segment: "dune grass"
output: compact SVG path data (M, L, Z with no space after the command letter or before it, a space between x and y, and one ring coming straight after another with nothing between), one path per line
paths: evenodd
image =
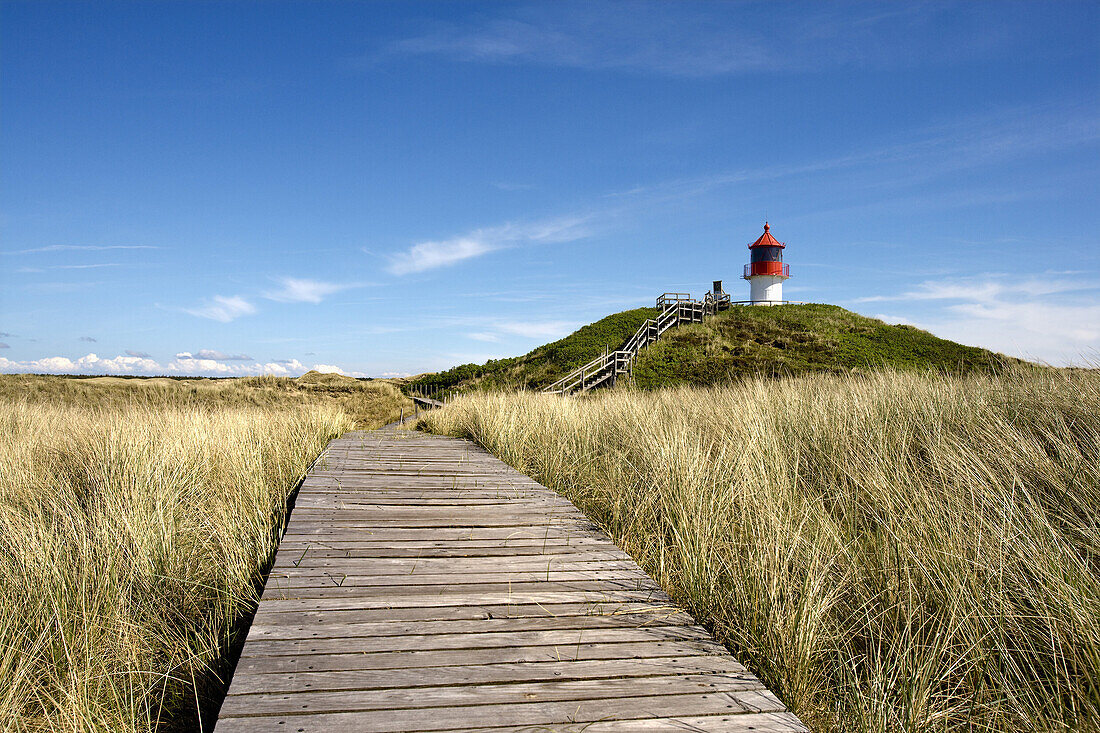
M423 429L472 438L507 462L574 500L740 657L816 731L1059 731L1100 729L1100 373L1014 368L999 376L885 372L862 375L812 375L783 380L751 379L729 387L607 392L578 400L528 393L468 394L422 420Z
M0 729L14 731L105 731L198 730L200 710L218 690L235 623L255 607L261 576L275 549L286 514L286 498L329 439L353 427L355 422L334 400L277 402L265 396L247 398L248 385L222 383L204 398L191 393L192 385L89 386L87 379L23 389L31 378L0 379ZM153 390L139 397L119 390Z
M78 377L39 375L0 375L0 399L80 406L116 407L141 406L156 408L165 406L191 408L208 411L251 406L273 409L299 409L325 405L337 408L354 420L358 429L373 429L397 420L403 408L407 414L414 404L389 380L360 380L336 374L323 374L312 371L295 378L268 376L217 379L207 378L174 378Z

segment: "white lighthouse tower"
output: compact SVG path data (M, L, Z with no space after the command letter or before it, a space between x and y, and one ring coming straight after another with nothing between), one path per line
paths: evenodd
M789 265L782 263L785 244L775 239L769 232L769 225L766 221L763 235L747 247L750 249L750 264L745 265L743 278L750 282L750 301L752 305L776 305L783 303L782 287L783 281L789 278Z

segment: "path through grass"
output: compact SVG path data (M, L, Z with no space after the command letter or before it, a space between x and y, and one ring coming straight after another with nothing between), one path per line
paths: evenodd
M651 392L614 391L577 399L527 393L467 395L424 419L427 429L472 438L512 465L571 498L603 526L680 601L709 626L789 705L817 730L898 731L1023 731L1100 729L1100 373L1019 368L999 377L883 372L859 376L810 376L785 380L758 379L723 388L683 388Z

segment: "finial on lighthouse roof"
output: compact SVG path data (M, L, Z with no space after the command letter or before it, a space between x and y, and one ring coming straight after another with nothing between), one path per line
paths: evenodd
M747 245L751 249L758 247L777 247L781 248L785 247L785 244L775 239L773 235L770 234L770 226L767 221L764 226L764 232L754 243Z

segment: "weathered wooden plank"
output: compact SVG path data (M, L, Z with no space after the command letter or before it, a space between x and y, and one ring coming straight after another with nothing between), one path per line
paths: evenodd
M250 654L262 656L300 656L310 654L368 654L396 651L425 651L449 649L489 649L505 647L637 642L656 640L707 641L706 651L715 651L711 638L702 628L695 626L651 626L646 627L516 630L502 632L490 631L427 634L419 633L396 636L366 636L350 635L333 638L278 639L262 638L251 640Z
M282 569L272 572L267 583L284 590L338 587L345 588L383 587L388 589L400 586L464 586L494 583L566 582L583 581L635 580L646 587L656 587L654 581L636 568L583 570L562 570L543 564L542 568L511 570L505 569L499 572L475 571L448 573L413 572L382 574L365 574L349 568L350 573L332 569Z
M361 601L367 603L376 599L405 598L427 603L436 602L437 597L448 596L450 604L482 605L487 597L502 599L506 604L512 597L518 600L533 594L588 592L591 600L599 600L602 595L618 591L650 592L656 596L660 591L657 585L649 578L561 581L533 580L463 583L459 577L450 583L370 586L342 585L338 576L332 576L327 583L309 587L289 587L282 584L280 578L271 578L265 588L264 598L272 600L332 599Z
M400 622L413 621L519 619L566 618L577 616L606 617L624 616L633 618L658 620L684 612L673 606L642 602L582 603L559 602L521 603L509 605L445 605L439 606L425 605L403 606L384 605L373 608L352 608L292 610L275 610L271 604L263 604L255 616L253 628L268 624L294 624L299 623L322 624L348 624L374 622L379 620Z
M304 733L338 730L344 733L395 733L401 731L425 731L494 726L504 721L516 725L538 726L559 723L584 723L610 719L627 720L688 715L782 712L786 709L769 691L759 689L743 691L645 696L624 696L606 699L510 703L440 707L387 709L383 714L373 715L356 712L325 713L226 718L223 723L228 731L276 730L281 720L292 730Z
M792 712L775 713L753 713L734 715L679 716L674 718L654 718L630 720L586 722L555 724L551 727L509 726L486 728L470 728L442 730L435 733L542 733L621 733L625 731L636 731L643 733L654 731L667 731L701 733L809 733L809 728L805 727Z
M269 694L316 690L363 690L393 688L416 688L427 685L467 685L553 681L641 678L653 676L716 674L747 674L743 666L728 656L691 656L626 659L505 663L477 665L455 665L443 667L370 670L314 671L290 673L252 674L241 672L234 677L232 690L229 697L259 693Z
M715 643L696 640L684 641L651 641L592 644L574 641L556 645L494 648L472 648L365 653L329 654L302 654L287 656L242 655L237 669L250 673L261 673L366 669L389 669L413 667L429 667L512 662L532 662L671 657L722 655L726 650Z
M678 674L663 676L478 685L458 685L386 688L369 691L301 691L291 695L275 693L232 696L222 705L221 718L250 716L330 712L380 710L496 704L562 701L591 701L623 697L680 695L698 693L737 692L763 689L761 683L751 674L743 673L694 675Z
M253 640L272 639L298 639L370 637L521 631L537 631L560 629L575 630L588 629L646 627L669 625L685 626L693 623L688 614L674 612L665 614L576 615L503 618L488 618L440 620L322 623L301 621L293 623L254 623L249 633Z
M472 556L458 557L447 557L434 555L431 550L422 550L416 554L404 557L380 556L355 557L347 554L347 550L328 550L336 555L322 555L323 550L304 548L297 557L289 553L281 553L274 567L314 568L329 567L354 568L369 568L371 572L384 573L389 569L395 572L411 572L410 568L440 570L499 569L503 563L498 558ZM509 552L508 567L545 567L550 564L559 569L573 569L598 566L629 563L637 568L626 554L598 547L581 552L576 548L551 554L541 552L541 546L534 546L532 555L511 552L517 548L494 547L490 549Z
M436 595L408 595L395 593L391 595L310 598L306 597L284 598L275 593L265 593L260 610L279 611L302 610L377 609L381 608L398 609L409 607L448 607L463 606L477 608L530 604L585 603L594 606L619 603L646 602L672 607L674 603L661 591L633 591L617 590L576 592L559 588L535 591L519 590L474 593L470 592L456 593L438 591Z
M386 429L334 440L303 482L222 712L217 731L313 731L604 730L672 730L685 724L700 730L804 731L783 705L685 613L599 529L570 503L468 442Z

